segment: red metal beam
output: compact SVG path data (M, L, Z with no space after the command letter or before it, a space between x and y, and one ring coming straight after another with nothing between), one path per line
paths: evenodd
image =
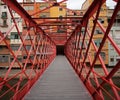
M0 88L4 87L2 86L7 86L8 88L5 92L0 95L0 99L1 98L7 94L7 93L11 91L14 92L11 97L13 98L10 98L15 100L17 99L19 100L23 98L23 97L28 91L35 82L44 71L53 59L55 57L56 53L56 48L55 44L44 32L41 28L37 26L37 24L31 17L19 4L16 0L1 0L4 2L10 7L9 11L13 20L14 24L5 35L5 36L0 32L1 39L1 43L3 41L10 52L10 53L14 58L10 64L8 70L7 69L0 83ZM16 28L17 31L21 41L19 48L15 51L19 52L23 46L26 52L27 58L24 65L20 64L23 63L17 59L17 58L19 54L14 52L10 46L10 44L8 44L5 38L11 31L14 28ZM23 19L24 22L24 19L27 27L28 25L28 30L27 28L26 32L25 36L22 37L20 33L19 27L17 26L17 22L16 22L14 17L12 14L12 10L13 10L20 15ZM9 75L12 70L14 63L17 63L21 71L14 74L10 77L9 76ZM26 50L25 43L26 37L29 36L30 38L30 43L31 47L30 50ZM8 82L11 81L16 78L17 76L19 79L13 86L6 83L10 83ZM28 70L26 67L26 66L30 60L32 65L31 64L30 68L31 69L28 75ZM31 50L33 47L34 59L32 62L30 58ZM30 30L31 26L34 34L34 39L32 40L30 35ZM27 83L24 84L21 89L20 83L21 85L23 80L23 78L24 80L23 76L27 79ZM39 57L36 52L37 52L38 48L40 48L40 53L42 53L46 52L46 54L43 54L43 56L39 55ZM48 52L53 52L49 55L47 55L47 51ZM33 68L36 67L35 65L36 60L37 62L37 67L38 68ZM42 64L40 66L40 63L42 60ZM33 74L34 72L35 76L33 76ZM38 69L39 67L41 68L39 69ZM36 37L39 36L38 38ZM44 63L44 67L43 65ZM32 79L32 75L33 77ZM39 38L41 39L38 39Z
M118 0L114 0L112 1L118 2Z
M88 89L93 97L95 98L93 99L98 99L97 97L101 97L99 99L104 99L104 95L102 95L103 91L112 99L116 99L119 100L119 96L118 91L119 93L119 86L118 88L116 84L114 84L112 79L113 77L120 67L120 62L118 62L116 66L112 69L110 73L108 72L107 67L104 62L100 54L100 52L98 52L101 47L102 44L102 46L106 43L104 42L102 42L99 49L97 47L95 44L94 40L93 42L94 37L92 37L92 35L88 32L89 26L85 26L87 24L88 23L87 20L91 21L92 16L96 15L98 9L101 10L99 9L103 6L99 7L106 1L104 0L101 3L101 1L94 0L93 3L96 3L90 6L88 10L84 16L81 25L82 23L82 28L84 25L87 30L87 34L88 33L86 37L88 36L90 37L87 41L91 39L93 41L89 41L89 43L93 45L95 52L98 53L98 56L94 58L90 57L89 52L85 50L82 50L81 54L79 51L83 48L80 46L77 46L76 49L74 48L76 45L75 43L79 41L78 38L79 37L75 38L76 36L77 28L74 30L71 36L67 42L66 45L65 49L65 53L67 57L72 65L76 72L79 76L81 78ZM95 73L94 67L96 67L93 64L97 57L98 58L99 58L100 63L104 72L105 78L100 75L97 71ZM107 83L111 87L112 91L114 94L114 96L111 94L105 89L104 88L102 83L98 81L99 78L103 80L104 80L103 83ZM111 43L118 53L119 54L120 49L118 47L110 37L105 35L104 34L103 39L105 41L104 37L108 38L108 39ZM100 28L104 26L100 25L102 26L99 25L97 19L96 21L97 15L95 18L93 29L91 33L93 34L94 27L98 27L99 26ZM107 29L108 30L102 29L103 33L107 34L111 28L112 25L114 21L110 22ZM89 60L90 65L86 66L86 64L85 60L83 61L83 59L90 59ZM86 51L86 56L81 58L80 58L84 51L85 53ZM116 14L118 12L114 11L114 17L111 18L113 21ZM79 73L79 72L82 67L83 70L81 72L80 76ZM79 38L81 39L85 47L85 44L83 40L83 38ZM78 60L79 59L82 59L78 61L77 62L77 57L75 55L79 56ZM93 84L90 80L94 81L95 84ZM87 68L90 71L85 72ZM83 62L82 66L81 68L81 62ZM120 8L120 4L118 8L119 10ZM79 48L80 47L80 50L76 50ZM81 27L80 25L76 27ZM91 91L93 86L93 91ZM84 36L85 34L86 32L84 32ZM87 45L87 49L89 48ZM92 66L93 68L89 68ZM79 64L78 65L78 66L75 65ZM75 64L74 62L75 60ZM89 77L88 75L89 73ZM94 74L94 78L93 76ZM98 88L100 89L97 89Z
M96 9L97 10L96 18L95 18L94 25L92 29L91 35L89 40L88 47L87 47L87 50L86 49L85 58L83 59L82 68L81 68L80 75L83 69L83 66L84 66L85 60L87 59L88 52L90 48L90 44L91 44L93 37L95 29L99 15L102 4L101 2L99 2L99 7ZM83 48L83 45L82 46L81 48ZM86 31L88 30L86 29ZM82 43L83 44L83 43ZM91 70L90 71L91 71Z
M108 36L110 30L113 24L118 12L120 8L120 2L118 2L114 12L111 19L106 31L102 41L99 48L97 53L95 57L96 58L98 57L102 49L102 47L103 47L106 40ZM90 69L91 69L88 73L86 77L86 81L87 80L91 72L91 70L92 70L97 59L95 59L94 60ZM114 92L116 96L116 99L119 99L119 96L117 92Z
M114 42L112 38L109 34L108 37L108 39L111 43L115 49L118 53L120 56L120 50L118 46L115 42L115 40ZM100 27L104 34L106 31L106 30L103 26L98 20L97 23L99 27ZM95 19L94 15L93 18Z
M89 18L93 16L96 11L97 8L98 10L100 2L102 6L103 2L104 4L106 0L99 0L101 1L97 0L94 0L92 4L90 6L85 14L84 13L83 19Z
M57 19L61 20L60 19L59 17L47 17L43 18L31 18L34 20L43 20L54 19L59 20ZM71 17L68 16L66 17L62 17L62 20L67 19L78 19L82 20L82 17L77 16L79 17L73 17L69 16Z

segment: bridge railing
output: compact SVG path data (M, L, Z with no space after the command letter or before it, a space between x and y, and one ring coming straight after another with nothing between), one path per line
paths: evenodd
M68 40L65 47L65 53L68 59L78 75L83 82L85 86L86 86L93 98L97 100L97 99L101 100L106 99L114 99L119 100L120 98L120 86L118 81L120 81L119 73L120 69L120 60L117 60L117 62L109 68L109 61L108 59L110 54L114 52L113 51L109 51L111 46L114 50L116 54L117 52L118 57L120 57L120 48L116 41L113 37L110 36L110 30L112 30L112 25L114 24L114 20L116 19L118 12L120 9L120 1L116 2L117 3L110 20L108 24L104 24L106 23L104 19L104 23L100 22L99 19L101 16L102 10L101 10L106 0L102 0L100 1L94 0L90 7L89 8L84 15L80 25L78 25L71 36ZM97 41L95 40L99 40L99 42ZM113 59L112 57L111 60Z
M24 96L29 90L32 86L42 74L54 58L56 55L56 46L54 42L47 36L41 28L36 25L36 23L29 15L20 5L16 0L2 0L8 7L6 11L7 12L7 16L9 16L10 20L9 19L5 19L8 22L8 28L5 27L1 28L0 33L0 61L0 88L0 99L4 99L4 100L8 99L12 99L16 100L20 99L21 100ZM7 30L7 32L3 32L5 31L6 28Z

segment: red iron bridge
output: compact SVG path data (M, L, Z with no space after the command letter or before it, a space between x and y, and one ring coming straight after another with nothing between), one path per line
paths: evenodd
M7 6L12 19L13 23L4 35L0 30L0 44L6 46L12 57L12 59L8 67L0 69L0 100L10 100L8 99L15 100L93 100L120 100L120 77L118 74L118 84L114 83L114 78L118 72L120 68L120 60L118 60L116 64L109 70L109 67L105 63L102 57L101 53L104 46L108 41L120 56L120 49L119 47L109 34L112 27L120 9L120 0L113 0L117 2L110 20L105 28L99 21L100 14L102 6L107 0L93 0L91 4L88 8L84 13L83 16L73 17L53 17L37 18L33 16L39 14L43 11L51 8L57 6L61 6L60 4L65 2L68 0L63 0L60 2L56 2L45 8L41 11L37 11L32 14L30 14L25 10L23 6L25 2L24 0L22 4L18 3L18 1L14 0L2 0ZM11 48L8 37L11 32L15 28L20 41L20 45L16 52ZM99 47L95 45L94 37L94 33L97 26L103 32L103 36ZM17 13L20 17L24 26L25 30L21 33L20 28L13 12ZM51 30L56 30L56 26L57 27L67 30L62 34L55 32L52 33ZM95 54L93 59L90 53L91 46L93 47ZM22 51L24 58L22 61L18 59L20 54L18 52ZM99 73L96 67L96 62L100 61L99 62L99 67L97 66L101 71ZM92 18L93 22L91 30L88 24L91 22ZM13 68L16 63L19 68ZM30 46L29 51L26 45L29 44ZM42 1L50 3L49 0L44 0ZM62 7L68 11L72 11L72 10ZM36 2L33 0L34 5ZM29 40L27 39L29 36Z

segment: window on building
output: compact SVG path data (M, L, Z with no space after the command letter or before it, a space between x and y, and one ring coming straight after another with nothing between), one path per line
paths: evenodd
M83 16L83 12L80 12L80 16Z
M5 10L7 8L5 4L4 7Z
M95 34L102 34L102 31L101 30L97 28L96 30L95 28Z
M65 31L61 29L59 29L58 28L57 33L65 33Z
M81 20L75 19L71 21L74 23L81 23Z
M44 9L50 5L46 3L44 4L40 4L40 10Z
M3 19L3 26L6 26L4 27L9 26L7 24L7 20L5 19Z
M101 52L100 54L103 60L107 59L106 58L106 56L105 52Z
M94 41L95 44L98 48L100 46L101 40L102 39L97 39L95 40Z
M34 6L29 6L31 5L27 6L24 6L24 8L27 12L28 11L34 10Z
M114 62L114 58L110 58L110 62Z
M42 15L39 17L43 18L46 18L46 15Z
M104 61L106 59L106 55L105 52L100 52L100 55ZM94 59L96 57L96 53L94 53Z
M23 29L27 29L27 26L23 26Z
M23 56L23 59L27 59L27 56Z
M78 13L74 12L74 16L78 15L76 14Z
M85 31L86 30L81 30L82 35L84 35Z
M109 22L107 23L109 23L111 19L109 17L107 21Z
M19 62L22 62L22 58L19 57L17 58Z
M103 24L104 24L104 20L102 18L98 18L98 21Z
M27 45L26 48L28 50L30 50L31 46L32 45Z
M22 62L22 58L20 57L19 57L16 59L20 62ZM14 59L15 58L10 58L11 63Z
M45 12L44 13L40 13L40 16L41 18L45 18L50 16L49 13Z
M10 62L12 62L14 59L15 58L10 58Z
M18 50L20 46L18 45L11 45L11 47L13 51L17 51Z
M7 25L7 21L5 20L3 20L3 25Z
M64 9L60 7L59 10L60 11L62 11Z
M7 18L7 12L2 12L1 18Z
M119 26L120 24L120 19L116 19L116 25Z
M83 35L85 32L85 27L82 27L81 31Z
M4 49L3 48L3 46L0 46L0 50Z
M63 16L61 15L60 14L59 19L62 20Z
M120 23L120 19L117 19L117 23Z
M30 56L30 59L33 60L34 60L34 56Z
M9 62L9 56L7 55L0 55L0 61L1 63L5 63Z
M17 32L11 32L11 39L20 39L20 37Z

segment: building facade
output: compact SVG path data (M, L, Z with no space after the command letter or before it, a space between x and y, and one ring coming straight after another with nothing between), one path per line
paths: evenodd
M90 5L92 2L92 0L86 0L82 6L82 9L80 10L74 10L68 11L65 9L64 8L66 7L66 3L59 4L61 5L60 7L56 1L57 0L50 0L51 3L45 2L38 2L34 3L30 1L32 0L26 0L26 2L22 3L21 4L28 13L34 18L43 18L58 17L62 22L62 18L65 17L82 17L87 9ZM25 63L27 55L26 51L24 48L22 49L18 52L18 50L21 44L21 40L15 27L14 27L11 32L6 36L8 44L10 44L11 47L15 54L18 54L18 58L17 58L21 64L21 65ZM107 64L110 66L114 66L116 63L120 58L119 56L108 41L107 39L106 42L103 48L102 47L102 51L100 54L105 64ZM3 37L6 33L14 23L11 17L7 7L4 3L0 2L0 17L1 15L0 22L0 29L3 35ZM11 62L12 62L14 58L13 56L8 49L5 43L3 41L0 45L0 66L3 67L8 67L10 63ZM105 28L107 27L107 23L109 22L111 14L113 10L111 9L109 9L107 10L106 4L103 4L102 7L98 20ZM120 23L120 19L119 14L114 24L114 25L111 30L111 35L114 40L117 44L118 45L120 45L119 41L118 41L120 38L120 31L118 26ZM28 29L24 21L21 20L20 16L13 11L14 12L12 12L19 28L20 34L22 34L22 38L24 38ZM97 26L95 30L95 32L93 38L95 45L99 48L101 42L104 34L98 26ZM51 29L50 30L45 32L49 33L60 33L58 34L65 33L69 33L69 28L63 31L62 29L64 28L61 23L61 25L57 26L50 26L46 27ZM32 39L33 40L35 35L34 32L33 28L31 28L30 31L30 37L28 36L26 37L25 42L26 49L29 51L31 49L31 44L30 39ZM92 59L94 59L96 52L93 46L91 44L89 52L91 56ZM90 18L89 23L89 27L90 31L91 31L94 24L94 19L92 18ZM33 57L34 51L33 49L30 56L31 60L33 60ZM89 40L88 38L87 40L88 36L85 41L87 45ZM14 67L18 67L18 65L16 61ZM96 63L98 65L100 64L99 60L97 60ZM38 19L37 23L44 23L39 20ZM54 6L49 9L46 8L50 6ZM52 19L48 21L54 21L56 20ZM79 20L72 20L73 22ZM28 63L31 65L31 62ZM42 28L44 28L43 25ZM84 30L85 29L81 30L84 31ZM108 14L108 18L107 16Z
M120 47L120 26L119 28L120 24L120 12L119 12L112 27L110 33L110 35L116 44ZM119 55L111 44L110 41L108 45L109 49L109 61L108 65L111 66L115 66L120 59L120 55ZM108 7L107 11L108 19L108 24L110 20L111 19L111 15L113 14L114 9L109 9Z
M55 5L56 4L56 0L49 0L49 2L37 2L35 3L30 0L27 1L23 2L25 3L21 3L21 4L23 7L32 17L33 18L38 19L36 20L35 20L37 24L38 24L42 25L40 27L44 30L46 34L50 35L52 35L48 33L54 33L58 32L58 27L56 26L51 26L51 24L49 24L49 20L50 22L54 21L53 22L57 20L55 19L48 19L51 17L57 17L59 18L64 17L66 16L66 12L65 9L64 9L60 7ZM34 58L33 54L35 53L32 46L32 49L31 47L31 43L30 39L32 39L34 42L33 41L34 45L38 42L36 41L34 41L35 35L35 30L32 29L34 28L30 28L29 30L30 30L29 34L31 35L27 37L26 37L25 41L25 45L28 52L31 50L30 57L31 60L35 59ZM27 32L28 28L26 24L26 23L23 22L25 21L22 22L23 28L22 36L25 37L26 33ZM23 56L23 64L25 64L27 58L27 54L25 49L23 48L22 52ZM27 66L31 66L31 62L30 59ZM66 4L60 4L65 7L66 7ZM50 6L54 6L50 8L49 8ZM38 36L37 38L39 38ZM43 20L44 19L46 20Z
M6 5L0 0L0 30L2 34L1 34L3 39L4 36L6 39L7 44L10 45L10 33L8 33L9 28L10 30L11 24L11 19L9 11ZM0 67L3 67L8 68L10 63L10 52L8 48L8 47L4 41L3 40L0 44Z
M2 2L0 2L0 23L1 21L0 26L0 31L1 31L3 35L6 39L8 45L8 47L5 42L1 42L0 45L0 67L8 68L10 65L10 64L14 59L14 57L10 50L8 48L9 45L11 49L12 49L14 54L17 55L18 55L17 58L21 65L22 65L22 51L18 52L18 50L21 44L21 41L16 28L14 25L13 18L11 16L7 6ZM17 24L16 24L19 29L20 35L22 32L22 21L19 15L13 11L12 12L12 13ZM14 68L18 68L19 66L17 62L15 60L15 63L13 65ZM10 30L12 28L11 32L9 33L8 34L8 30Z
M21 40L19 34L21 35L22 35L22 29L23 31L22 24L22 18L14 11L12 11L12 13L14 17L15 23L16 21L16 26L19 27L19 33L18 32L16 27L15 27L11 30L10 37L10 46L13 51L16 56L17 54L17 59L22 67L23 54L22 56L22 50L21 48L18 52L18 50L21 44ZM20 67L17 61L15 61L14 65L13 63L13 68L20 68ZM14 57L11 53L10 55L10 61L12 62L14 59ZM11 24L14 25L15 24L13 20L13 18L11 18Z
M102 10L101 8L98 20L106 29L107 25L107 9L106 4L105 2L102 6ZM104 34L100 28L99 26L96 26L93 38L93 40L96 46L99 48L101 42L104 35ZM101 53L100 54L104 62L104 63L108 65L108 58L109 54L108 49L108 40L106 40L106 42L102 49ZM83 3L82 7L82 10L87 10L89 6L90 6L93 1L94 0L87 0ZM94 24L94 20L93 17L91 17L88 24L88 27L91 33ZM96 54L96 52L92 44L90 47L90 51L91 57L93 60ZM96 65L99 65L100 63L100 62L98 59L96 62Z

